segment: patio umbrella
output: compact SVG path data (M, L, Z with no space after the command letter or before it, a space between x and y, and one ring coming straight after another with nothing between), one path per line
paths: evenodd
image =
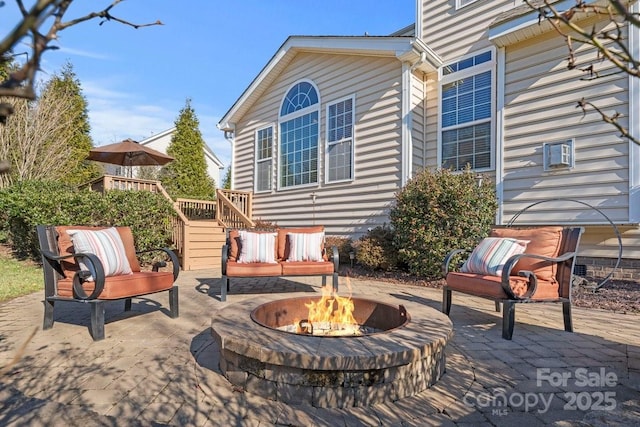
M172 161L173 157L167 155L138 143L130 139L127 139L120 142L94 148L90 150L87 159L112 164L131 167L132 166L164 165Z

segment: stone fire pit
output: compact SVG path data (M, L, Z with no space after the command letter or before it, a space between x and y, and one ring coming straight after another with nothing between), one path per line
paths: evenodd
M397 302L381 301L379 307L372 307L375 312L384 312L384 317L391 316L390 307L397 307L406 320L387 330L366 335L345 337L301 335L278 330L259 324L251 318L253 312L262 313L262 319L271 317L267 311L280 305L273 295L266 295L231 304L221 309L212 320L212 333L220 348L220 369L231 383L251 393L288 404L308 404L318 407L338 407L367 406L387 401L393 401L419 393L434 384L445 371L445 347L452 335L452 324L447 316L427 306L409 301L402 301L402 308ZM316 297L307 294L294 302L301 304ZM358 298L354 297L357 311ZM284 301L290 304L295 301Z

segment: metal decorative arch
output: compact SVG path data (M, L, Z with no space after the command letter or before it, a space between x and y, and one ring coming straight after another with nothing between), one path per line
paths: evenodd
M615 265L609 274L596 285L593 292L596 292L610 280L621 262L623 248L621 236L618 228L612 220L601 210L587 203L580 200L568 198L552 198L550 199L546 199L535 202L527 206L516 213L507 224L508 227L512 226L519 216L531 208L543 203L563 201L561 202L572 202L580 204L594 210L607 220L613 229L618 241L618 257Z

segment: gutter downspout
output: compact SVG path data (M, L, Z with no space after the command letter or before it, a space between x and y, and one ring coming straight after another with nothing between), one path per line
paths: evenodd
M234 177L236 169L235 166L235 150L234 152L235 146L235 124L226 124L222 127L218 127L224 132L224 137L231 145L231 162L230 169L231 167L230 174L230 189L235 189L235 179Z
M403 77L402 82L403 86L402 99L402 144L401 187L405 186L412 175L412 159L413 155L412 136L412 114L411 103L413 91L412 88L412 76L414 70L426 61L426 52L421 52L419 59L408 67L408 63L403 63Z

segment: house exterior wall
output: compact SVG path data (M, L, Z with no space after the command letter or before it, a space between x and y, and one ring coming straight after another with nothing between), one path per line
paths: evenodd
M454 60L466 54L491 47L488 35L488 26L499 14L521 4L518 0L477 1L457 10L455 8L456 0L417 0L422 2L422 17L420 18L422 38L427 44L432 49L445 61Z
M301 79L308 79L316 85L320 99L320 142L319 183L315 185L278 191L275 175L271 191L254 193L254 219L275 222L280 226L320 224L325 226L329 235L357 235L388 221L388 209L401 182L401 129L402 65L396 58L299 53L288 65L237 124L233 147L236 167L235 173L235 190L254 191L255 131L269 125L274 125L274 160L278 154L278 113L283 98L292 85ZM352 94L355 98L355 126L354 131L355 177L353 181L327 184L325 180L326 118L326 105ZM274 170L278 167L274 161Z
M628 77L600 67L601 72L611 76L589 81L580 80L582 73L578 70L568 70L566 65L567 45L554 32L527 42L506 47L504 103L503 200L504 219L511 218L517 211L538 200L561 197L572 198L578 195L581 200L599 208L612 220L619 223L628 221L628 194L629 172L628 144L611 125L604 123L600 115L591 108L585 115L576 104L584 97L606 111L618 111L628 118ZM543 143L574 139L575 167L547 171L543 169ZM583 211L583 206L567 204L562 210L550 211L542 218L531 215L522 220L563 223L569 218L587 222L606 222L604 218L594 211L567 215L567 210ZM596 59L596 50L577 45L575 51L579 66Z
M427 153L425 148L426 124L425 106L426 92L426 84L423 73L412 73L411 78L411 127L412 149L412 174L414 175L424 169L427 164Z
M567 69L568 49L563 39L553 31L495 50L499 59L496 69L496 134L495 171L489 171L496 181L500 207L497 219L499 223L506 223L519 211L536 202L552 198L574 198L595 206L619 226L624 249L623 258L640 259L640 232L637 225L624 226L633 220L629 187L633 185L629 145L612 126L603 122L599 114L592 110L584 115L576 105L583 97L609 112L616 111L627 117L631 114L629 78L624 74L617 74L591 81L581 81L582 72ZM418 3L422 13L418 35L447 63L472 53L495 46L489 38L489 28L498 15L523 4L515 1L477 1L456 11L454 1L431 0ZM587 224L580 251L581 257L618 257L618 243L606 219L596 211L574 202L540 204L519 216L518 222L523 224L576 223ZM439 98L437 76L434 81L427 79L426 104L426 151L434 155L426 158L428 167L437 167ZM543 167L543 143L561 141L573 138L575 167L546 172ZM596 58L596 51L585 46L575 45L579 68ZM584 26L589 29L596 21L587 21ZM598 69L605 74L609 71L600 64Z

